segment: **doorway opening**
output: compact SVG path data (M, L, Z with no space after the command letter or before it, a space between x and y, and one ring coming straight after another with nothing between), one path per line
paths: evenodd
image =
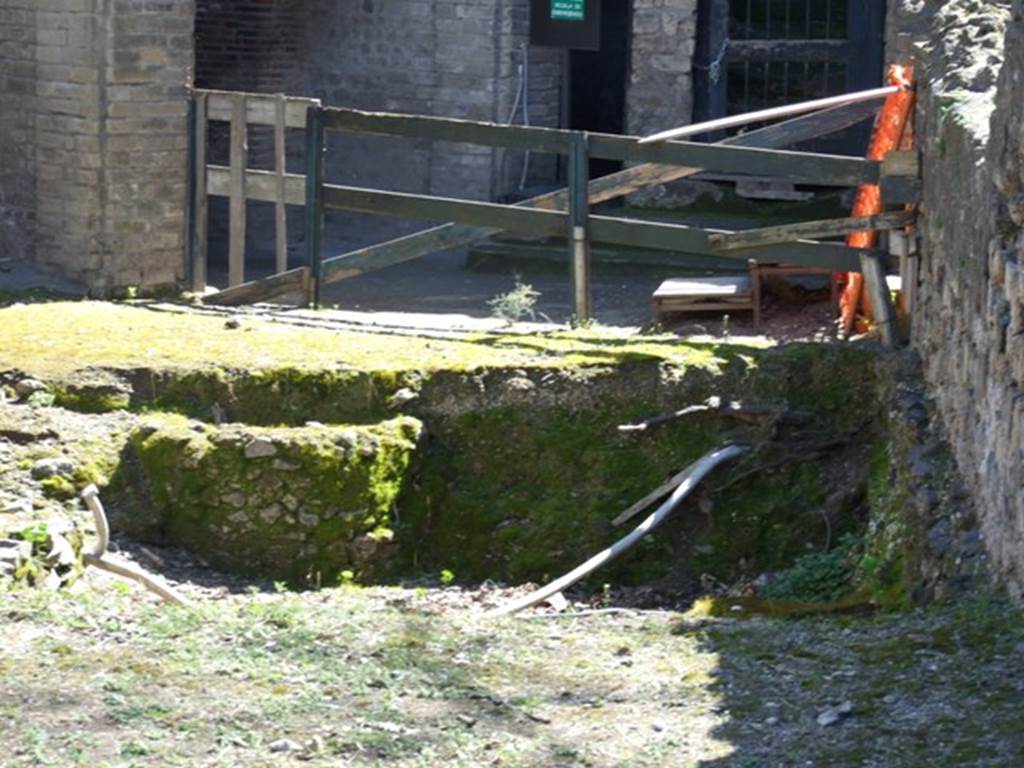
M601 0L601 30L600 49L595 51L571 50L568 56L567 118L568 127L574 130L621 134L625 128L626 81L629 62L632 20L631 5L620 0ZM602 176L622 169L622 163L614 160L592 159L590 163L590 177Z

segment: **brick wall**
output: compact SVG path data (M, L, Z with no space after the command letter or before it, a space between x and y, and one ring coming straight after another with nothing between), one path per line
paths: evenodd
M33 234L35 230L36 209L34 196L35 180L34 113L32 107L37 73L36 50L36 10L34 0L7 0L0 8L0 118L0 257L28 258L34 255Z
M0 87L0 141L14 149L0 161L0 214L5 248L50 267L100 293L129 286L153 286L172 283L181 277L184 260L184 214L186 155L186 87L192 52L192 4L186 0L7 0L0 12L0 55L4 64Z

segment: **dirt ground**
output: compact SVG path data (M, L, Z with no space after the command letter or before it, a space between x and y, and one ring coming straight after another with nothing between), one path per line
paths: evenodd
M569 276L561 271L541 268L490 270L467 269L464 251L437 254L324 287L322 297L323 307L363 316L368 324L377 316L401 313L433 317L429 324L437 329L447 325L470 325L493 316L488 301L515 288L516 276L538 292L534 320L546 324L567 324L572 314ZM825 289L807 290L798 285L789 288L782 284L765 287L761 328L755 330L750 311L727 316L719 312L669 316L661 326L680 335L716 338L763 336L778 341L816 340L827 341L835 338L833 315ZM651 295L662 281L676 273L662 270L625 270L621 268L597 268L593 276L592 289L595 321L601 325L622 328L652 328L653 322ZM292 296L281 300L297 306L304 297Z
M93 571L69 594L28 591L0 595L0 760L4 766L499 766L660 766L742 768L785 766L937 767L942 766L1016 766L1024 763L1024 739L1019 708L1024 696L1024 618L990 601L908 614L784 620L750 617L737 606L733 618L715 619L701 614L614 608L622 596L612 592L570 607L568 615L540 613L495 621L485 614L514 593L487 585L472 587L343 588L301 595L225 579L194 565L185 568L172 552L134 551L142 563L190 580L178 586L196 605L193 611L156 605L150 596Z

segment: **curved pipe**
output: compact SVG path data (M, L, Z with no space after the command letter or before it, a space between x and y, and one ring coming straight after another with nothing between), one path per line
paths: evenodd
M93 515L98 539L92 550L83 554L83 560L86 564L107 571L123 578L136 582L157 595L166 602L183 607L190 607L188 602L174 590L136 566L113 561L107 558L107 551L109 544L109 526L103 506L99 498L99 491L95 485L90 485L81 492L81 496Z
M99 499L98 488L94 485L89 485L80 494L93 515L97 534L97 540L93 548L88 554L95 558L102 558L107 552L109 545L109 526L103 506Z
M711 452L689 466L684 473L685 477L669 498L665 502L630 533L608 548L597 554L570 572L541 588L507 605L489 612L489 616L495 617L512 615L541 602L571 586L628 550L646 535L663 522L706 476L719 465L747 453L751 449L743 445L730 445Z

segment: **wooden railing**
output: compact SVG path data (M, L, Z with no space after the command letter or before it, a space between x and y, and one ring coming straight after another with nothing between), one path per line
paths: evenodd
M567 237L569 242L574 314L579 320L590 317L589 243L593 241L720 256L744 261L781 262L836 271L859 271L863 259L881 259L882 252L808 239L903 222L905 217L871 220L840 219L741 233L591 214L590 205L704 171L754 174L822 186L844 187L887 182L883 166L906 176L917 174L914 163L880 163L857 158L788 151L779 148L846 127L864 118L871 105L856 104L803 116L714 144L677 141L642 145L635 137L324 107L315 100L204 91L196 92L196 221L193 258L194 286L205 273L205 196L222 195L230 198L229 253L229 288L210 300L226 304L246 303L304 289L315 304L320 286L480 239L502 231ZM509 205L331 184L325 180L324 155L326 133L333 131L476 144L568 156L569 189ZM326 259L322 256L324 210L328 208L372 214L451 222L422 232ZM273 201L277 211L277 274L263 281L244 282L245 200ZM275 171L248 170L245 160L245 126L248 122L275 126ZM305 205L306 257L303 268L287 271L284 205ZM232 122L230 167L206 166L204 151L205 122L218 119ZM306 129L305 175L288 175L284 163L284 134L287 127ZM589 158L609 159L638 164L610 176L588 180Z
M288 128L306 130L309 110L321 108L319 100L286 96L205 90L196 90L193 94L192 142L193 206L190 264L192 290L202 293L207 283L207 262L208 196L221 196L229 198L228 251L228 288L245 284L246 200L258 200L275 203L275 271L283 274L288 268L288 238L286 205L305 205L304 176L288 175L286 165ZM248 125L272 126L274 139L273 148L274 170L261 172L248 169ZM229 166L210 165L207 161L207 132L209 122L228 122L230 127Z

